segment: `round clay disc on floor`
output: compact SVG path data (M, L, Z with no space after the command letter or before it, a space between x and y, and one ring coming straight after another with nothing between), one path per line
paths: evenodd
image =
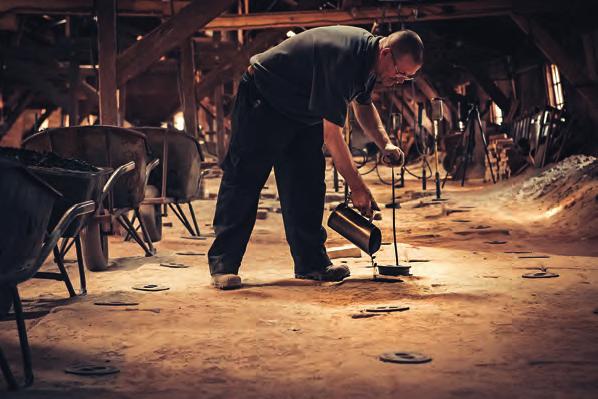
M104 301L98 301L94 302L94 305L103 306L134 306L139 305L139 302L122 300L106 300Z
M188 256L205 256L205 253L201 252L191 251L179 251L181 252L176 252L177 255Z
M506 244L508 242L504 241L497 240L493 240L491 241L487 241L484 243L498 245L502 244Z
M404 364L420 364L429 362L433 359L423 354L414 352L388 352L383 354L379 356L379 359L384 362L388 362Z
M159 265L163 267L174 268L189 268L190 266L182 263L170 262L164 262Z
M559 275L555 273L554 273L542 271L539 272L523 274L522 277L525 278L554 278L559 277Z
M191 240L205 240L208 239L204 236L181 236L181 238Z
M379 307L367 308L364 310L367 312L379 313L388 312L397 312L409 310L409 306L377 306Z
M119 369L113 366L92 364L81 365L73 366L69 367L64 370L66 373L85 376L98 376L119 373L120 371Z
M161 291L168 290L171 288L162 285L156 284L139 284L132 287L132 288L136 290L147 291Z

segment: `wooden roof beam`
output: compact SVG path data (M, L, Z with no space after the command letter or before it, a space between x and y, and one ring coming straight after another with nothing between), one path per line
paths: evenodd
M550 62L556 64L564 77L576 90L588 105L588 112L592 115L593 119L598 121L598 86L592 83L591 79L584 69L568 51L538 22L533 19L529 19L517 14L511 14L511 18L523 32L529 36Z
M491 0L469 1L461 0L459 1L439 1L435 3L405 4L399 10L395 7L357 7L341 10L325 10L255 13L243 15L224 15L207 24L203 29L226 30L272 28L272 27L319 26L342 24L368 24L374 22L409 22L456 19L506 15L510 12L521 14L540 12L558 11L558 1L538 0L530 0L523 2L508 0ZM26 14L87 15L92 15L94 0L57 0L47 1L41 6L39 0L1 0L0 5L0 17L7 13ZM118 16L161 17L170 14L170 3L162 0L118 0ZM178 13L192 2L187 0L173 0L174 12ZM203 1L204 5L222 3L225 10L230 2L210 1Z
M203 27L211 20L226 10L233 0L213 0L209 1L201 0L194 0L181 9L179 13L171 17L120 54L117 59L117 85L121 86L129 80L143 72L163 55L178 46L195 32Z

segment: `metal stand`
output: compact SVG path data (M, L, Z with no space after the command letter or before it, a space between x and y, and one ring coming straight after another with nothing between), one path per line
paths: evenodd
M395 193L395 174L394 167L391 163L391 170L392 176L391 180L392 206L392 220L393 240L395 260L395 265L385 265L381 266L376 263L373 264L374 274L374 280L377 280L376 269L380 275L391 276L408 275L410 267L400 265L399 261L396 232L396 209L397 207Z
M189 200L188 205L189 212L191 216L191 222L187 217L182 207L177 203L169 203L168 205L177 218L178 218L190 235L200 237L200 231L195 214L194 209L190 201ZM191 223L192 220L193 226Z
M136 230L132 222L128 218L127 216L123 214L116 218L117 221L127 232L141 247L145 252L148 257L156 254L156 251L153 245L143 221L140 217L139 213L139 209L134 209L134 215L139 221L143 236L143 240L139 235Z
M423 112L423 104L418 102L418 124L419 134L422 145L422 190L426 191L427 187L427 183L426 166L427 160L426 156L427 154L427 138L424 133L422 116Z
M433 121L434 129L434 146L435 168L435 174L436 196L437 201L443 200L441 198L441 187L439 169L438 141L439 121L435 120Z
M82 253L80 237L79 232L70 241L68 237L63 237L60 247L56 245L53 250L54 260L60 272L37 272L34 276L34 278L60 281L64 282L70 297L74 297L78 295L87 295L85 268ZM67 252L71 249L75 244L80 284L80 289L79 294L76 293L65 266L64 258Z
M27 387L33 384L34 378L31 357L31 351L29 346L27 334L20 297L16 286L12 287L13 305L18 332L23 364L24 376L24 383L21 387ZM3 353L0 348L0 368L7 383L9 390L17 390L20 386L11 370L9 365Z
M452 170L457 158L463 158L462 166L461 167L462 171L461 186L464 186L468 166L472 158L475 145L476 122L479 128L480 134L488 164L491 165L487 141L482 126L479 110L476 104L470 104L466 120L464 132L469 128L469 132L467 135L464 151L466 153L455 157L451 165L447 170L442 184L442 188L446 182L450 170ZM494 185L496 181L492 168L490 168L491 175Z

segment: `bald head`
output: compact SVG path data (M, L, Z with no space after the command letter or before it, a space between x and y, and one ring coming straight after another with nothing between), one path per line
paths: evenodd
M423 61L424 45L419 35L411 30L402 30L393 33L384 39L384 47L389 47L395 56L395 57L399 58L405 55L410 55L415 64L422 65Z

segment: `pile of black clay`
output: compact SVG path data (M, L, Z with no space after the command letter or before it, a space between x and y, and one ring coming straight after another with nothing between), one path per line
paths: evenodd
M70 158L63 158L54 153L41 153L24 149L4 147L0 147L0 157L7 159L17 160L26 166L32 166L48 168L59 168L73 171L90 172L96 172L100 170L98 168L84 161Z

